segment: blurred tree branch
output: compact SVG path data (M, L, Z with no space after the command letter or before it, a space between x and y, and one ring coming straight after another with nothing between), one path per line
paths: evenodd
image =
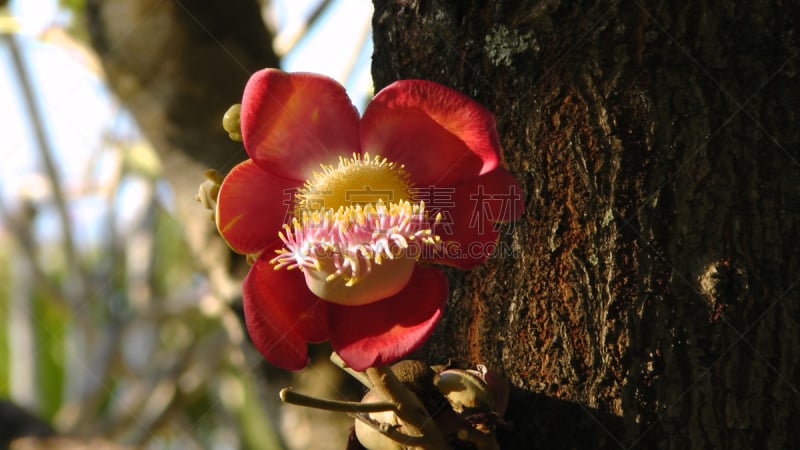
M237 0L223 3L198 1L171 1L89 0L86 5L92 45L100 56L110 84L115 92L131 110L153 145L160 151L180 150L206 166L223 171L245 157L240 145L229 141L220 125L221 118L228 106L240 98L245 83L251 73L262 67L277 67L278 59L271 47L272 35L262 20L258 3L254 0Z
M208 239L215 232L206 212L194 202L193 197L206 169L213 168L224 173L247 156L241 144L230 141L221 126L221 119L228 106L239 101L244 86L251 73L259 68L278 65L278 59L271 46L273 35L261 19L260 6L256 0L235 0L230 2L176 1L87 0L86 11L92 46L100 56L110 86L132 112L148 139L158 152L164 165L164 175L176 191L176 215L181 218L198 266L209 274L213 287L222 298L229 299L236 295L238 284L230 283L225 262L230 254L220 239Z
M52 191L54 205L57 212L63 232L63 250L68 263L68 268L71 272L68 278L73 283L64 295L65 300L74 308L86 295L86 274L81 268L80 260L76 251L73 239L72 223L68 209L67 200L62 187L61 176L54 161L52 147L48 140L41 112L38 106L35 93L30 80L30 76L15 36L8 34L2 34L2 38L6 43L10 51L12 61L24 99L23 103L33 128L33 134L49 180Z

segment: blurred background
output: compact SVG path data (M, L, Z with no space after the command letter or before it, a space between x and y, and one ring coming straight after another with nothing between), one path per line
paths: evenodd
M327 362L326 348L318 348L313 366L293 375L266 366L249 343L240 319L238 289L246 267L222 245L205 210L193 199L207 167L224 173L246 156L240 144L226 140L220 118L228 105L239 102L246 76L263 66L327 74L344 84L359 109L372 94L370 73L372 6L368 0L238 0L233 2L156 0L14 0L0 2L0 335L0 448L291 449L345 448L348 419L279 405L277 389L289 383L308 393L335 398L352 397L342 373ZM14 440L25 434L43 438Z

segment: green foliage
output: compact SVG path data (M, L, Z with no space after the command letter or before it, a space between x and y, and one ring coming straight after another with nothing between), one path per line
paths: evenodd
M61 6L70 10L77 14L81 14L85 9L86 4L85 0L60 0Z
M67 29L70 35L83 42L88 42L89 38L87 30L85 15L86 4L86 0L60 0L60 5L72 13L72 19L68 25Z
M279 440L276 431L272 428L270 420L264 409L264 405L256 399L258 399L256 387L251 377L242 378L242 382L244 393L244 401L237 415L242 427L244 448L250 450L281 450L283 447Z
M187 286L192 280L195 270L191 253L183 237L183 230L175 218L159 208L155 221L154 234L156 254L153 263L153 286L157 296L165 295L180 286Z
M65 331L69 325L70 317L69 311L60 305L45 291L37 288L31 300L31 313L36 353L32 356L37 372L36 386L39 397L39 413L48 420L52 420L62 405L65 371Z

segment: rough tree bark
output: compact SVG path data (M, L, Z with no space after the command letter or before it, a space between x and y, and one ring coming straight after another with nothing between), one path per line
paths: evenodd
M800 217L800 117L798 4L778 1L676 2L444 0L375 0L373 73L377 89L398 78L424 78L447 84L472 96L495 112L508 168L518 176L526 196L526 213L501 239L501 253L490 264L466 274L453 273L449 311L426 350L429 360L451 359L460 365L486 364L504 373L516 387L508 417L515 425L500 435L504 448L729 448L787 448L800 424L800 304L798 300Z

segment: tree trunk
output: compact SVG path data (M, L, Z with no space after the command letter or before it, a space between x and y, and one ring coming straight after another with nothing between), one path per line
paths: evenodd
M515 386L508 418L514 427L499 434L504 448L728 448L790 448L792 430L800 429L800 305L798 298L800 219L800 106L798 4L778 1L676 2L444 0L375 0L373 73L377 89L399 78L425 78L459 89L495 112L507 167L518 177L526 194L526 212L518 222L507 226L493 261L468 273L452 272L449 310L426 349L427 358L467 366L483 363L505 374Z

